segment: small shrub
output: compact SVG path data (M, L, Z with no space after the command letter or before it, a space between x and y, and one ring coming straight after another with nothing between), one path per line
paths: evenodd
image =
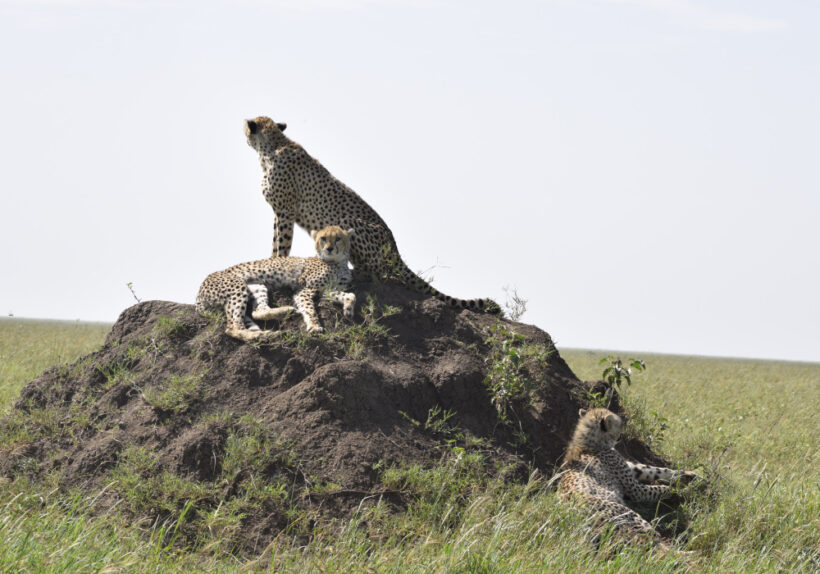
M126 285L131 293L134 299L135 299L137 303L141 303L141 300L137 295L134 288L133 283L134 282L127 282Z
M646 368L645 362L639 359L629 358L627 361L627 366L625 366L620 358L610 355L599 360L599 365L607 364L602 374L602 379L611 387L617 387L619 391L623 382L625 382L629 385L631 384L631 377L633 369L638 372L643 372Z
M522 336L507 328L503 323L499 322L490 328L490 336L485 340L490 346L490 352L486 360L489 366L484 382L491 394L491 400L503 422L509 422L508 416L512 403L519 400L530 401L539 384L530 374L525 362L532 361L544 365L548 359L550 351L536 345L526 344Z
M504 308L506 316L513 321L517 321L526 313L528 300L520 296L515 288L505 287L504 290L506 298Z

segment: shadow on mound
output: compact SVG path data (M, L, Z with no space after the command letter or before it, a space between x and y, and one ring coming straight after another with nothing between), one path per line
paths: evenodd
M309 537L311 529L334 518L344 518L363 505L386 499L399 511L408 503L408 492L385 485L383 473L390 468L432 468L454 451L480 453L483 474L509 481L526 481L534 468L549 476L561 457L591 386L578 380L555 349L548 334L535 327L449 307L436 299L424 298L397 285L359 283L357 318L348 324L328 302L318 306L326 333L307 336L298 316L285 321L280 338L257 344L240 343L224 334L224 322L199 316L190 305L156 301L140 303L122 312L103 348L71 365L48 369L25 387L13 413L1 422L0 473L10 476L49 477L62 487L98 492L108 485L102 498L141 518L175 519L186 506L187 536L206 530L228 538L241 549L257 551L281 532ZM513 374L533 387L528 397L494 401L484 379L500 356L498 341L514 332L521 337L507 343L521 359ZM660 462L639 443L628 444L630 455L646 462ZM495 325L496 344L487 341ZM504 406L504 421L495 405Z

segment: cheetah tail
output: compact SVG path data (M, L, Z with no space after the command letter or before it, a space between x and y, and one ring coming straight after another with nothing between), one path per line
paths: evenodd
M427 282L409 269L403 261L399 260L397 263L397 273L402 283L414 290L421 293L431 295L454 307L468 309L473 311L493 314L497 314L501 313L501 308L496 302L488 298L468 299L460 299L446 295L438 291Z

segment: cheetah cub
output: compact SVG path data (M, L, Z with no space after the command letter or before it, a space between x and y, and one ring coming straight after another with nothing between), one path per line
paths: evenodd
M345 318L353 318L355 294L343 290L351 284L352 276L348 263L350 252L350 240L354 230L345 230L336 226L329 226L311 233L318 256L308 258L294 257L276 257L235 265L225 270L210 274L201 285L196 301L196 309L201 313L210 309L224 309L227 320L226 334L243 341L250 341L262 337L262 331L254 322L245 318L249 299L255 306L251 316L257 320L280 320L294 310L301 314L309 332L318 332L323 330L319 323L313 300L324 290L326 297L342 305ZM295 307L289 306L270 308L268 304L268 288L296 288L294 296Z
M654 502L671 494L669 484L654 484L658 481L674 483L680 480L688 481L698 477L694 473L633 463L624 459L614 448L623 428L622 418L605 408L596 408L588 411L579 410L580 417L565 455L558 485L559 494L565 497L573 497L589 509L597 523L613 523L620 530L630 534L648 536L663 548L669 547L654 531L650 523L628 507L626 500L638 502Z

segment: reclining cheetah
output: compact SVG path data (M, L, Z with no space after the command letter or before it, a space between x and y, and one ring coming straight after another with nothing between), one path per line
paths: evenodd
M565 455L558 486L558 492L567 497L571 496L592 510L595 521L613 523L618 529L634 535L649 536L664 549L669 547L654 531L650 523L628 507L625 498L637 502L654 502L671 494L669 485L654 483L660 480L669 483L674 483L681 479L690 480L696 477L695 473L628 462L613 448L621 433L623 424L621 418L607 409L597 408L587 411L579 411L580 418Z
M501 309L490 299L463 300L442 294L409 269L399 255L394 237L385 222L359 195L334 177L299 145L283 134L287 124L273 122L269 117L259 117L245 122L245 131L249 145L258 152L264 174L262 189L265 198L274 210L273 245L272 256L288 256L293 236L294 223L310 232L331 225L355 229L356 233L351 242L351 262L356 268L380 277L395 276L404 284L419 292L435 296L453 306L497 314Z
M336 226L329 226L319 231L311 231L318 256L309 258L289 257L278 257L239 264L222 271L210 274L201 285L196 301L196 307L199 312L214 308L224 308L227 319L226 334L247 342L262 336L262 332L256 324L245 318L249 296L253 296L256 306L252 313L253 320L279 320L294 310L291 306L269 308L267 288L296 288L294 296L295 310L301 314L309 332L321 331L313 300L323 290L328 290L326 297L342 304L345 317L352 318L356 295L341 290L350 284L352 276L348 265L352 230L346 231Z

